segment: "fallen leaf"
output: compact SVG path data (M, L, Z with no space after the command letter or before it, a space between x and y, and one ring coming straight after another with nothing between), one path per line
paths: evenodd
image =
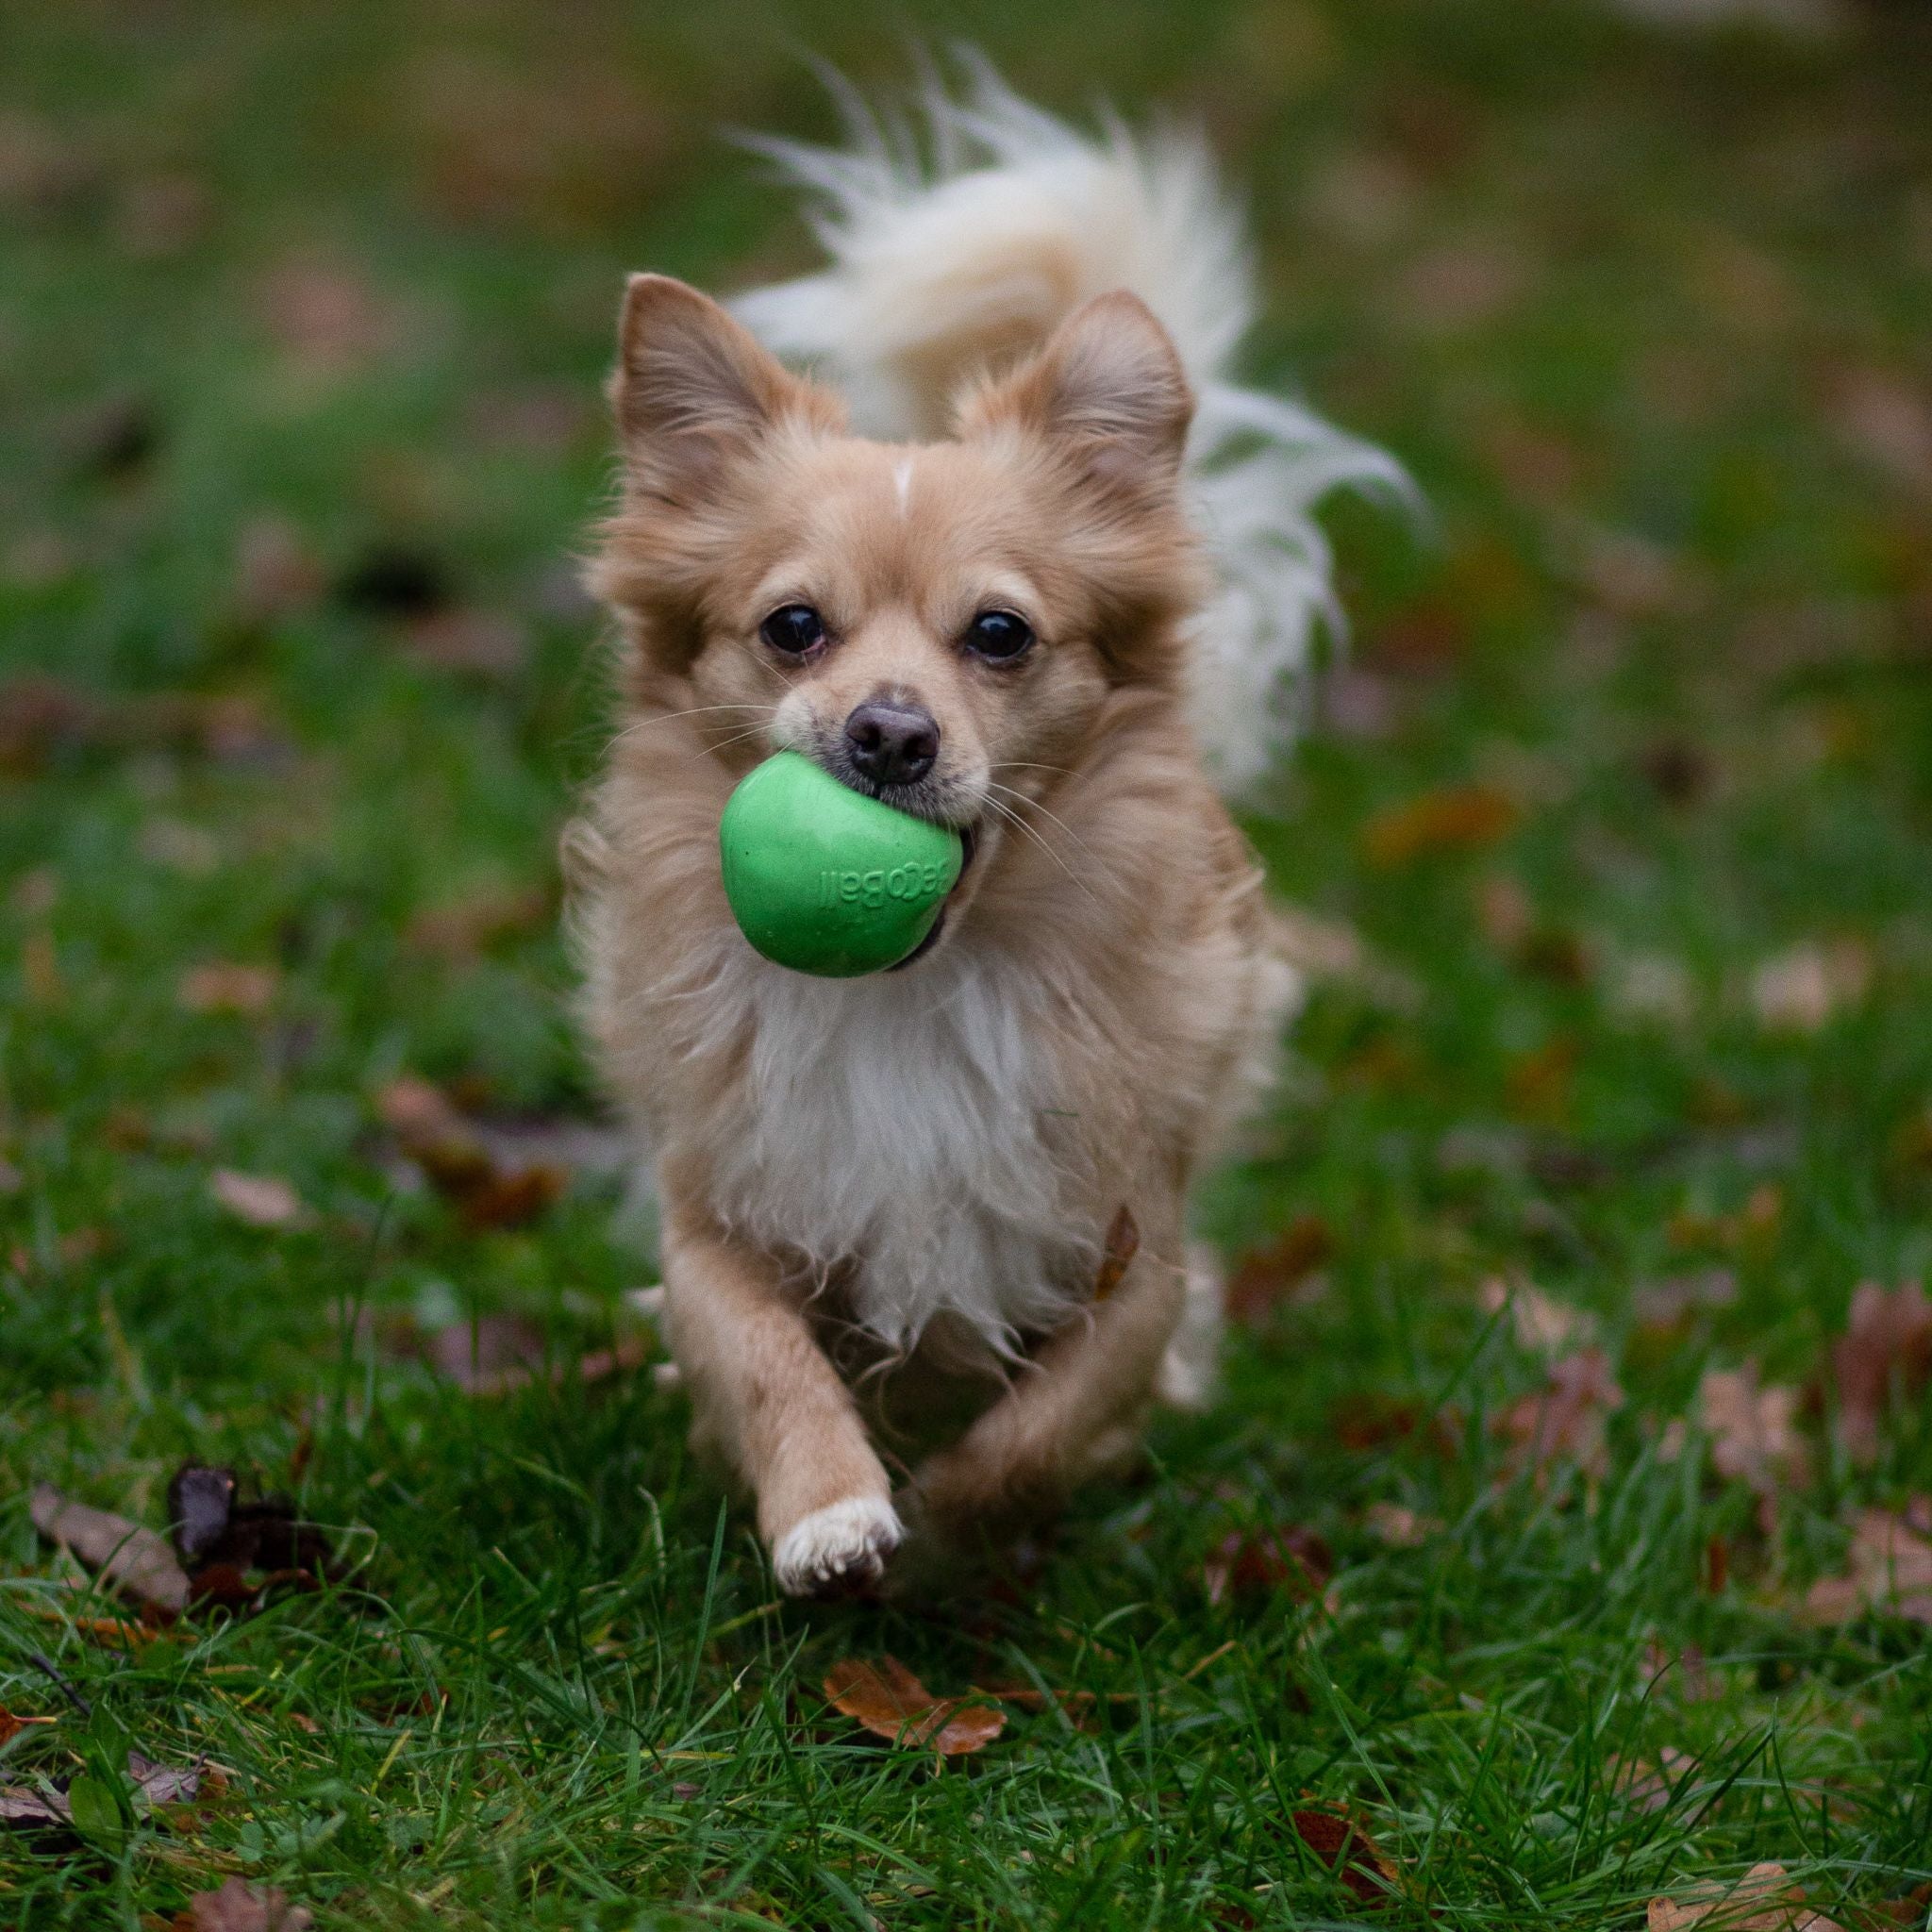
M269 330L292 362L307 373L330 376L373 359L393 344L400 334L397 314L378 295L358 268L338 257L301 249L287 255L269 271L259 289L260 311Z
M1932 496L1932 397L1902 375L1876 369L1851 372L1839 382L1831 417L1845 446L1902 486L1921 495Z
M190 1571L190 1586L194 1601L236 1608L258 1604L282 1588L313 1589L335 1574L334 1548L323 1529L300 1519L289 1499L272 1496L251 1501L240 1501L234 1472L190 1462L177 1469L169 1485L168 1505L175 1549Z
M1807 1487L1811 1477L1809 1448L1794 1428L1801 1398L1799 1390L1780 1385L1758 1387L1755 1364L1737 1371L1709 1370L1702 1377L1698 1398L1700 1423L1710 1438L1713 1466L1725 1478L1743 1481L1764 1497L1784 1489Z
M225 1168L216 1170L210 1177L210 1189L218 1202L239 1219L259 1228L283 1228L302 1225L310 1219L309 1212L290 1182L280 1176L254 1174Z
M528 655L528 637L523 626L506 615L471 608L443 608L411 621L404 633L410 652L424 662L441 671L494 678L508 677L522 669Z
M1725 1932L1841 1932L1834 1923L1806 1907L1802 1888L1787 1883L1783 1866L1766 1861L1754 1866L1736 1884L1706 1883L1691 1888L1675 1899L1653 1898L1647 1907L1647 1932L1678 1932L1707 1924Z
M1551 1363L1545 1387L1516 1401L1491 1420L1491 1432L1510 1445L1505 1463L1506 1480L1527 1466L1541 1484L1555 1466L1572 1460L1591 1476L1600 1476L1607 1467L1607 1417L1624 1405L1624 1395L1614 1379L1605 1351L1589 1347Z
M208 962L189 970L178 982L177 1001L186 1010L207 1014L258 1015L269 1008L279 985L279 976L273 969L229 962Z
M1520 815L1513 798L1494 787L1477 784L1431 791L1383 810L1369 821L1360 837L1367 862L1380 869L1392 869L1426 857L1476 850L1499 842L1514 829Z
M413 917L404 931L407 942L416 949L458 960L475 958L508 941L536 931L549 922L554 908L551 892L542 887L521 888L505 886L476 892L429 908Z
M1556 1300L1531 1284L1491 1277L1483 1283L1478 1292L1479 1305L1488 1315L1496 1316L1507 1311L1518 1345L1529 1352L1555 1356L1570 1343L1587 1338L1593 1325L1591 1318L1580 1309Z
M1292 1809L1290 1820L1298 1838L1364 1905L1388 1906L1400 1890L1399 1871L1350 1812L1341 1807Z
M1226 1289L1225 1306L1231 1318L1252 1327L1261 1323L1332 1257L1336 1247L1332 1229L1322 1216L1310 1213L1298 1216L1281 1235L1265 1246L1243 1255L1234 1270Z
M1408 1507L1386 1501L1370 1503L1365 1513L1368 1527L1379 1540L1391 1548L1406 1549L1419 1547L1441 1531L1443 1525L1439 1519L1420 1514Z
M1750 1002L1760 1024L1770 1032L1816 1033L1837 1014L1863 1001L1870 986L1873 967L1869 949L1857 941L1844 940L1826 944L1811 941L1801 943L1760 963L1752 974L1749 991Z
M1907 1519L1880 1508L1868 1508L1861 1514L1853 1533L1846 1575L1818 1579L1807 1593L1803 1609L1806 1622L1829 1625L1853 1621L1868 1609L1932 1626L1932 1541L1915 1529Z
M474 1229L512 1228L527 1224L565 1191L568 1171L556 1160L537 1159L514 1165L502 1158L482 1127L464 1114L441 1091L426 1081L407 1077L391 1082L376 1096L377 1109L395 1135L400 1147Z
M1697 1760L1674 1747L1665 1746L1657 1764L1639 1758L1624 1760L1613 1756L1605 1764L1610 1786L1639 1811L1650 1813L1666 1807L1675 1792L1697 1769Z
M197 1892L174 1921L174 1932L308 1932L313 1924L312 1915L302 1906L291 1904L283 1891L272 1886L258 1887L232 1876L217 1890Z
M1108 1229L1091 1299L1096 1303L1108 1300L1117 1290L1141 1245L1141 1236L1137 1222L1128 1208L1124 1205L1117 1212Z
M1876 1458L1880 1445L1880 1426L1889 1411L1915 1400L1932 1379L1932 1307L1920 1284L1902 1285L1891 1292L1870 1281L1856 1290L1849 1311L1847 1332L1834 1343L1831 1354L1831 1374L1837 1396L1837 1432L1848 1454L1857 1462L1868 1463Z
M1280 1589L1294 1601L1307 1601L1319 1594L1334 1573L1334 1558L1321 1534L1301 1524L1283 1529L1227 1532L1202 1566L1202 1579L1209 1603L1218 1607L1224 1602L1266 1598Z
M125 1759L131 1798L138 1810L148 1811L192 1801L199 1791L208 1769L202 1762L184 1768L157 1763L130 1749ZM18 1786L0 1788L0 1823L71 1827L75 1824L75 1807L69 1790L49 1787L37 1790Z
M1632 1294L1632 1313L1641 1327L1671 1332L1688 1324L1697 1314L1732 1305L1737 1300L1738 1285L1734 1272L1720 1268L1669 1277L1639 1286Z
M22 1717L0 1706L0 1746L4 1746L24 1729L35 1726L50 1725L58 1721L51 1716Z
M163 1539L152 1531L118 1516L67 1499L50 1485L42 1484L32 1492L29 1511L36 1529L48 1541L64 1545L106 1583L169 1615L179 1614L189 1600L189 1580Z
M233 593L236 614L244 623L264 625L317 604L326 590L326 577L322 566L296 528L279 515L258 515L242 527L237 545Z
M837 1662L824 1678L824 1692L833 1707L886 1740L908 1747L929 1747L941 1757L974 1753L999 1736L1005 1726L1006 1714L995 1706L961 1698L935 1698L910 1671L888 1655L875 1664L857 1658Z

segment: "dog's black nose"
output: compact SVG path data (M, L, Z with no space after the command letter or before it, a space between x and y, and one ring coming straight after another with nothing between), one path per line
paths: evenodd
M879 785L910 785L930 772L937 758L941 734L936 719L921 706L870 699L855 708L843 726L854 768L865 778Z

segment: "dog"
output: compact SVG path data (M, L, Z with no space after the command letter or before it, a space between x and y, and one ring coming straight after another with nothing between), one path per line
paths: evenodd
M924 143L890 138L854 108L848 149L764 145L818 200L828 270L722 305L662 275L629 280L611 386L622 477L589 577L614 620L619 731L566 853L590 1033L656 1186L667 1341L693 1405L693 1436L748 1489L779 1588L815 1595L875 1586L899 1544L958 1552L1056 1507L1074 1486L1130 1458L1156 1397L1198 1405L1212 1384L1221 1285L1186 1231L1189 1186L1266 1085L1297 992L1251 855L1222 797L1262 773L1295 727L1297 676L1315 633L1337 623L1315 501L1335 485L1400 486L1394 464L1295 405L1225 380L1253 302L1240 224L1197 142L1076 132L975 68L963 93L928 91ZM855 980L809 978L763 960L736 929L720 883L719 818L736 782L778 749L801 752L850 787L960 832L967 863L929 939L900 967Z

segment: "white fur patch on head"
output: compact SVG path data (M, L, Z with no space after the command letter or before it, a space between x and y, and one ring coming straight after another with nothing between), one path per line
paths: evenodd
M902 518L909 512L909 495L913 472L913 462L911 457L905 457L897 462L894 469L894 484L897 506Z
M788 1595L807 1596L848 1584L876 1582L883 1574L884 1561L903 1540L903 1528L889 1501L874 1496L852 1496L813 1511L779 1538L773 1551L774 1571L780 1589Z

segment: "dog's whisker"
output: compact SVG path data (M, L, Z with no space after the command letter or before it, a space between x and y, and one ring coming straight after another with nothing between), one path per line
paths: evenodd
M1098 896L1052 846L1037 827L1030 825L1013 809L989 794L985 801L987 807L1034 841L1044 854L1058 865L1070 880L1098 907L1101 903Z
M711 712L724 711L774 713L777 706L742 703L729 703L695 707L678 711L652 715L635 722L615 734L611 741L615 743L649 727Z
M1082 855L1091 858L1096 857L1083 840L1060 818L1039 801L1029 799L1011 788L993 784L989 779L989 790L1019 800L1041 814L1058 827L1079 849Z

